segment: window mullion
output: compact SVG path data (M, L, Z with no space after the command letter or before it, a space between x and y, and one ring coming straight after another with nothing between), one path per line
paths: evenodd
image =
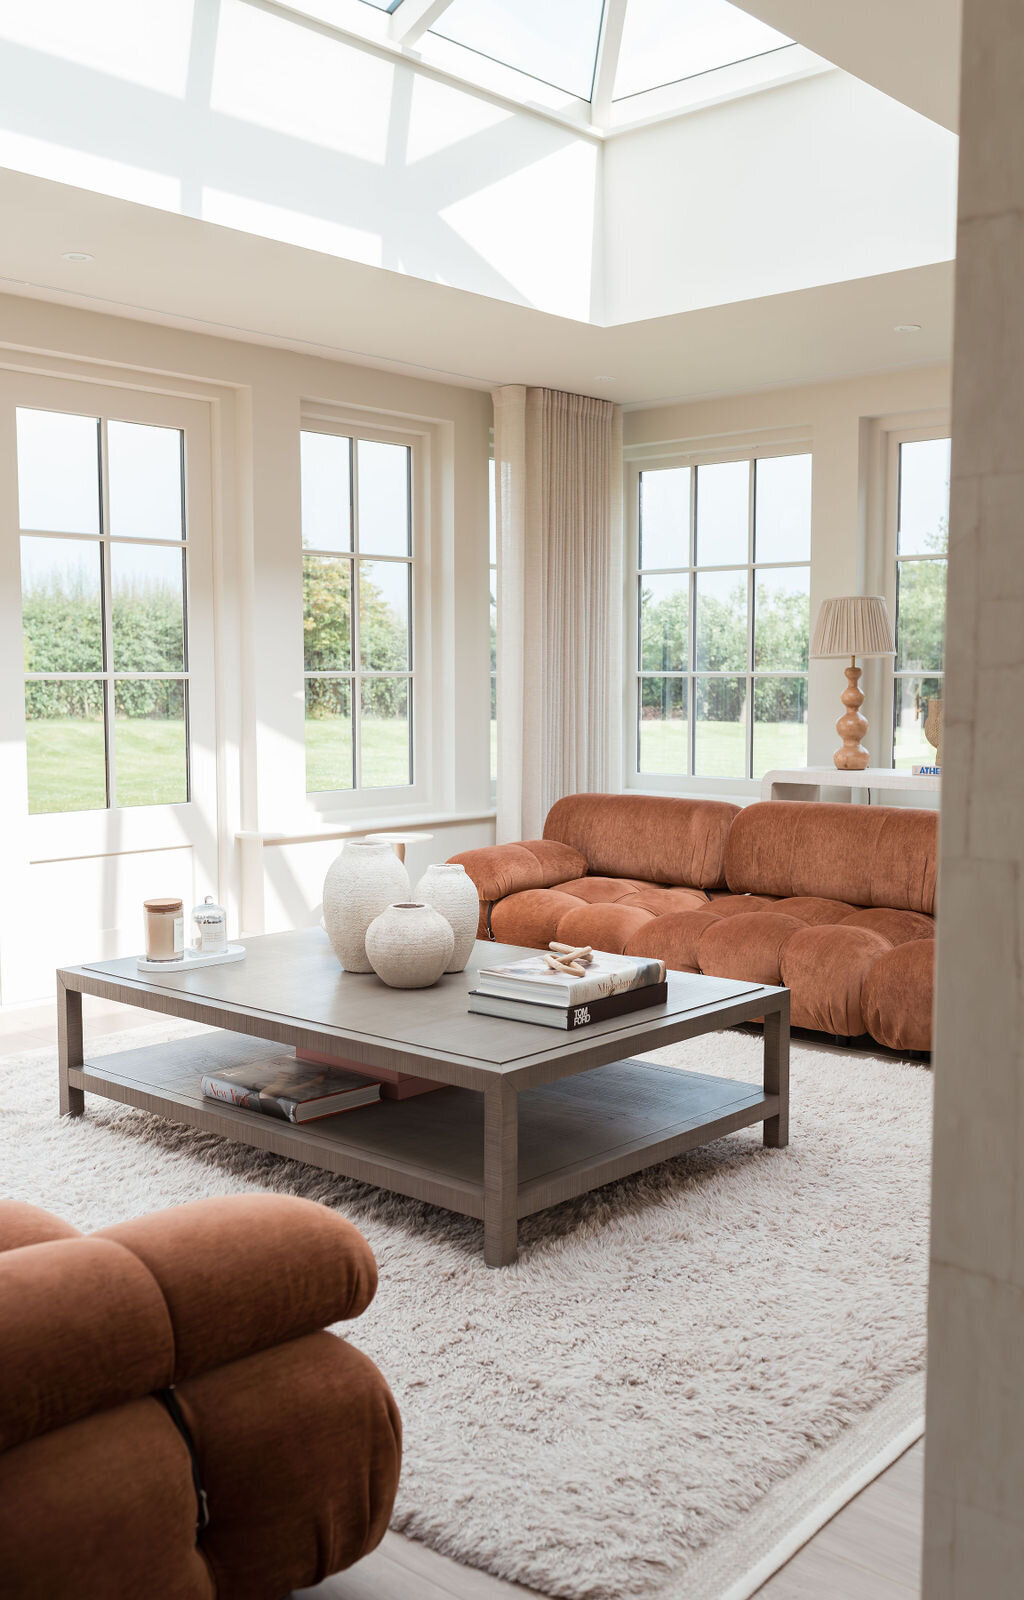
M107 810L116 806L117 787L116 782L115 693L113 640L112 583L111 579L108 457L106 417L101 417L99 426L98 465L100 501L100 523L101 591L104 677L104 731L107 791Z
M350 591L351 596L350 641L352 675L350 683L352 738L352 785L354 790L362 789L362 693L360 619L360 550L358 504L358 451L354 436L349 443L350 464L349 479L350 490L351 566Z

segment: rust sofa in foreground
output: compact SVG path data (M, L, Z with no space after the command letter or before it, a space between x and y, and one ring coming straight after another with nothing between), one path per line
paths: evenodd
M794 1025L848 1038L868 1034L891 1049L930 1050L938 813L926 810L805 802L763 802L742 809L724 802L641 796L584 794L563 798L549 811L542 839L472 850L453 857L476 881L481 904L480 936L540 948L553 939L624 953L659 957L672 968L790 987Z
M376 1290L376 1269L371 1250L356 1229L326 1208L294 1197L239 1196L201 1201L85 1235L27 1203L0 1201L0 1589L6 1600L140 1600L277 1600L357 1561L383 1538L395 1495L400 1465L400 1418L387 1386L372 1361L324 1327L363 1312ZM200 1488L206 1495L209 1523L200 1527Z

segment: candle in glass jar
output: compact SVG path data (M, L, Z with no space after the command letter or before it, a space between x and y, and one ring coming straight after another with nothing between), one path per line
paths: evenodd
M185 948L183 902L180 898L156 898L144 901L144 912L146 943L146 960L151 961L183 961Z

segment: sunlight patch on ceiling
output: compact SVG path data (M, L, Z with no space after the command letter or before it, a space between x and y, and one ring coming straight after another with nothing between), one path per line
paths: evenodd
M204 187L202 194L202 220L371 266L381 266L383 255L381 235L334 221L214 188Z
M387 155L396 64L318 31L294 26L289 20L236 0L225 0L221 12L210 104L215 111L369 162L383 164Z
M413 80L406 153L408 162L419 161L481 134L509 120L513 113L487 100L417 73Z
M185 94L191 48L195 0L161 0L161 5L143 5L136 0L13 0L0 0L0 38L179 98Z

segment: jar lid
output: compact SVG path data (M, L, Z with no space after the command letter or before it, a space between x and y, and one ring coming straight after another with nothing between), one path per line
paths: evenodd
M152 898L144 901L144 909L148 911L163 912L180 911L184 905L181 898Z
M213 901L212 896L208 895L202 904L195 906L192 913L193 919L198 923L216 923L226 920L226 912L224 908Z

